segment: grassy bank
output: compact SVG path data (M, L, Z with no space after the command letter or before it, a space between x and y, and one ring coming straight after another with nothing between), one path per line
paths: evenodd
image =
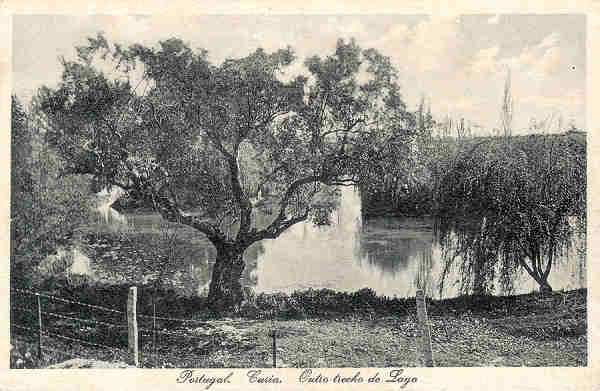
M420 366L417 339L418 332L414 299L400 299L375 296L372 291L367 289L352 293L344 293L327 290L309 290L290 294L257 295L237 311L217 316L208 312L203 298L187 299L175 296L163 296L156 311L163 317L195 319L195 323L159 319L156 329L165 332L157 334L153 345L151 318L140 319L143 366L149 367L270 367L272 360L270 332L277 330L278 364L293 367L353 367ZM430 315L435 363L439 366L585 366L587 361L587 330L586 289L542 295L534 294L500 297L462 297L438 301L430 300L427 307ZM11 362L14 367L41 367L68 359L68 355L110 361L120 361L125 358L116 353L91 346L74 351L67 342L44 336L45 353L42 362L35 359L35 336L12 329L15 348ZM91 342L127 350L126 328L109 332L100 326L86 325L86 329L70 330L66 322L47 326L47 330L75 337L83 332ZM70 299L122 310L127 287L98 287L71 291ZM48 311L117 324L121 320L118 316L101 315L98 311L78 311L70 305L56 303ZM152 314L145 288L141 286L138 307L139 314ZM35 325L36 317L15 314L12 321ZM25 309L28 304L14 297L13 302ZM68 294L56 285L54 294Z

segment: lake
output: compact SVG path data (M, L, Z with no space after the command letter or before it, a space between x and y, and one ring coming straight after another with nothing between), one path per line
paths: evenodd
M383 217L362 221L359 194L353 188L345 187L342 191L341 206L332 219L333 223L327 227L316 227L309 223L298 223L276 239L259 242L246 251L245 258L248 265L244 274L244 284L250 286L258 293L284 292L289 293L297 290L326 288L350 292L369 287L379 295L402 297L414 296L418 277L424 278L430 297L452 297L459 295L456 272L451 273L441 296L437 288L441 267L442 250L434 239L432 220L424 218L401 218ZM188 228L182 228L183 236L191 244L179 257L174 268L165 276L174 288L187 295L206 294L216 253L211 244L200 234ZM109 275L116 276L123 282L149 281L157 276L152 268L125 264L117 258L112 262L102 262L98 259L78 259L73 267L79 272L104 280L110 280ZM585 263L573 261L577 251L573 250L553 267L548 281L555 290L585 287ZM155 232L162 221L158 215L129 215L116 217L110 228L114 231ZM515 293L527 293L539 288L532 278L524 272L515 282ZM105 223L98 225L97 230L107 229ZM504 293L497 288L495 294ZM128 273L121 272L124 267Z

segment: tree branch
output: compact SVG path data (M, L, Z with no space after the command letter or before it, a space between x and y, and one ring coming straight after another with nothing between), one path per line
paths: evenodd
M134 185L127 185L126 189L135 190L142 194L146 194L152 199L154 208L165 220L189 226L205 234L210 241L214 243L223 242L226 238L219 228L208 220L203 219L197 216L189 215L183 212L178 206L175 198L169 186L168 173L160 166L154 169L159 171L160 178L153 182L151 178L143 178L135 167L129 164L129 176ZM121 186L122 184L112 180L113 185Z
M364 123L366 124L364 125L368 125L376 123L374 122L368 124L364 122L364 119L358 119L352 123L348 128L342 129L338 129L330 130L322 134L321 133L321 137L325 137L331 134L338 133L338 132L351 133L358 133L358 131L353 132L353 128L358 124L360 123Z
M552 265L554 252L553 251L552 246L551 249L548 254L548 261L545 269L543 273L543 277L546 281L550 273Z
M259 231L253 230L251 234L247 236L245 242L249 245L255 242L265 239L275 239L292 226L300 222L305 221L308 217L310 208L306 208L304 214L280 221L277 226L271 225L265 229Z
M234 144L232 153L230 153L226 150L217 134L211 130L205 129L206 134L214 145L222 154L225 158L227 162L230 174L230 182L234 198L240 210L240 226L235 240L241 239L249 232L251 225L252 205L244 192L240 182L238 162L237 158L239 145L241 140L239 136Z
M239 169L236 155L232 155L227 159L230 172L230 181L234 198L240 209L240 226L235 240L241 239L249 232L251 225L252 205L242 189L239 177Z
M277 217L265 228L259 231L254 230L247 236L246 241L252 243L265 238L276 238L285 230L298 222L303 221L307 218L309 210L307 209L305 214L287 220L285 211L289 204L291 198L294 194L301 186L314 182L318 182L325 183L323 177L315 176L307 176L297 180L290 185L280 202L280 208Z
M539 284L539 280L536 273L531 269L523 259L522 257L519 257L519 262L521 265L521 266L525 268L525 269L532 278L534 278Z

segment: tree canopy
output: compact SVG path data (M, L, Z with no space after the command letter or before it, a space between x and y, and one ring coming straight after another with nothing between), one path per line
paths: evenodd
M69 173L92 175L99 187L120 186L134 197L148 200L165 219L190 226L205 234L216 247L228 265L255 241L277 237L292 225L310 218L317 223L326 223L335 204L320 196L329 186L356 184L385 169L380 163L391 156L400 160L414 131L414 118L406 109L400 95L396 72L387 58L373 49L362 49L353 41L338 41L335 52L323 58L314 55L304 61L309 73L286 81L285 69L296 59L291 47L268 53L260 48L243 58L229 59L218 65L211 63L205 50L193 50L180 39L163 40L157 47L111 45L100 35L89 40L89 45L78 48L78 59L62 61L64 70L60 84L54 89L40 89L40 99L49 124L50 140L67 162ZM273 214L271 220L258 225L255 210ZM227 284L219 279L220 267L215 267L211 288ZM103 73L98 64L101 59L116 65L109 73ZM130 81L141 72L141 82ZM182 203L194 206L184 211ZM244 266L235 260L237 269Z

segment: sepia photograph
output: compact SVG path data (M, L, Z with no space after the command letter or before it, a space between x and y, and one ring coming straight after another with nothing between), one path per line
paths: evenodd
M200 378L193 368L263 368L248 374L248 382L279 383L264 376L266 368L296 368L299 383L324 383L319 368L505 367L588 367L588 363L586 25L586 14L469 13L450 16L423 14L180 15L106 15L24 14L12 16L10 150L10 369L180 368L177 382L228 383L228 378ZM383 381L407 384L412 380L400 371L380 371Z

